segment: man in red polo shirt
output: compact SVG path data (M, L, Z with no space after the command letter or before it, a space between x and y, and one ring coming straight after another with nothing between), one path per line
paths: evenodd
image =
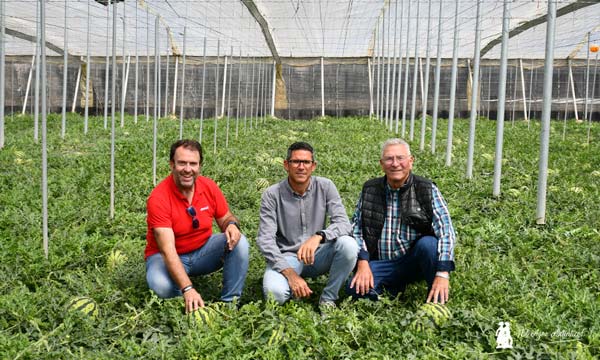
M147 281L150 288L161 298L168 298L183 295L187 313L204 306L204 302L200 294L193 286L190 276L205 275L223 268L223 288L221 294L221 301L230 302L241 296L248 268L249 256L249 245L244 235L240 233L238 220L230 211L225 197L215 182L208 178L199 175L202 164L202 147L196 140L179 140L172 145L170 151L170 162L171 174L156 186L147 200L147 245L145 251ZM213 218L222 232L218 234L212 234Z

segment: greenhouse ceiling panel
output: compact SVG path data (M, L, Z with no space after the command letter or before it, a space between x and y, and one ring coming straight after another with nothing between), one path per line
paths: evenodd
M458 57L473 58L477 1L400 0L128 0L106 6L97 1L71 0L46 0L45 5L46 39L50 55L60 55L65 47L65 23L67 28L66 49L71 56L84 56L89 51L92 56L105 56L112 53L113 14L112 9L116 9L115 36L117 53L142 56L155 54L156 46L162 55L183 54L185 33L185 52L191 56L212 56L230 54L255 57L365 57L382 54L392 56L396 53L423 56L437 51L439 33L442 58L452 57L456 32ZM555 58L586 57L586 41L600 42L600 3L596 0L557 1ZM543 58L545 51L547 1L515 0L507 3L510 31L509 58ZM39 0L5 0L6 55L32 55L35 51L35 41L40 23ZM482 0L480 14L481 46L484 58L499 59L505 1Z

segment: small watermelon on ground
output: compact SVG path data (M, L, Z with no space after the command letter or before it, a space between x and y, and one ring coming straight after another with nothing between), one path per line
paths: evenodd
M256 180L256 187L258 191L262 192L267 189L270 185L268 180L265 178L259 178L257 179Z
M127 260L127 256L117 249L113 250L112 250L107 259L107 266L110 271L114 271L115 269L124 264Z
M214 310L213 310L208 307L204 307L196 310L188 314L188 317L194 321L196 323L201 323L205 324L210 327L212 326L213 319L215 315Z
M427 328L435 328L440 326L447 322L453 316L447 306L437 303L426 303L421 306L417 312L417 315L411 326L414 330L421 331Z
M85 296L80 296L72 299L69 303L67 307L68 311L78 311L88 316L97 317L99 313L98 307L96 303L92 298Z

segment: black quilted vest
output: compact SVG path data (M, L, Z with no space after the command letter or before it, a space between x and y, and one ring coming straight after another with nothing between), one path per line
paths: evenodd
M401 221L417 231L422 236L434 234L432 223L433 210L432 205L432 182L429 180L411 173L405 184L400 189ZM367 245L370 260L378 260L378 246L386 216L386 176L367 181L363 186L362 193L362 211L361 215L362 233L363 238Z

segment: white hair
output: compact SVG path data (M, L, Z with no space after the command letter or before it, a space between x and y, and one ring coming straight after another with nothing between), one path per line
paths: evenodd
M408 152L408 155L411 155L410 146L405 140L398 138L392 138L387 140L382 144L381 151L381 157L382 159L386 148L393 145L404 145Z

